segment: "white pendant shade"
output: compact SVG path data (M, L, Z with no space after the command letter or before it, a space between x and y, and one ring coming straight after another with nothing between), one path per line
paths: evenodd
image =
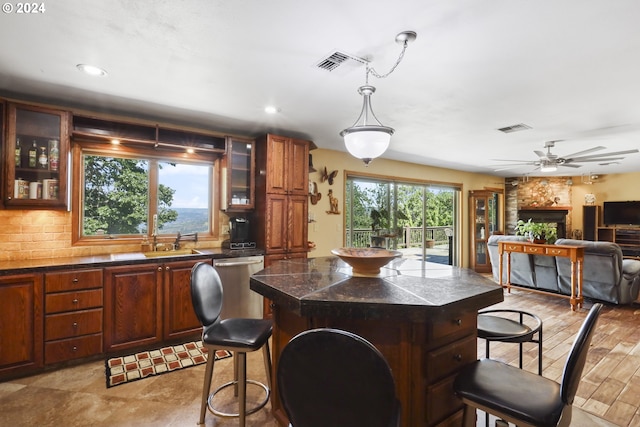
M393 129L389 133L387 130L391 128L381 127L378 128L373 126L368 126L369 131L365 129L359 130L352 128L350 132L344 135L344 139L345 145L350 154L368 164L372 159L380 156L386 151L389 146Z

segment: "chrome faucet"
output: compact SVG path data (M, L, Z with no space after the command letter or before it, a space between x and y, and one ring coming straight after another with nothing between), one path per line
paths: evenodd
M180 241L183 240L191 240L195 242L199 241L198 240L198 234L197 232L185 234L184 235L179 232L178 231L177 236L174 245L175 250L181 249L180 248Z

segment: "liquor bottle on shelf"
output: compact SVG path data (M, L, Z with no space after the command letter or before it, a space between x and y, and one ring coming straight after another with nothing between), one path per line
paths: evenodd
M28 154L28 167L31 168L36 168L37 166L37 144L35 140L34 140L31 148L29 149Z
M38 167L41 169L48 169L48 165L49 163L47 154L46 149L46 147L42 146L44 147L39 147L41 151L38 160Z
M20 169L21 165L22 149L20 139L18 138L16 139L15 156L15 167Z
M59 167L59 148L57 140L49 140L49 168L53 171L57 171Z

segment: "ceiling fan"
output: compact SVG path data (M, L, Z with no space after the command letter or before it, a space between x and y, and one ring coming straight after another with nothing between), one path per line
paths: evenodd
M558 167L563 167L578 168L582 166L577 163L594 162L602 162L601 164L621 160L625 157L616 157L626 154L639 153L638 149L627 150L614 152L587 155L594 152L606 149L606 147L599 146L561 157L551 152L551 147L552 149L557 141L547 141L543 146L547 149L546 153L535 149L534 153L538 156L538 160L529 161L517 160L492 159L498 161L508 161L517 163L503 165L494 171L498 171L510 169L525 165L530 165L534 166L542 172L551 172L556 171Z

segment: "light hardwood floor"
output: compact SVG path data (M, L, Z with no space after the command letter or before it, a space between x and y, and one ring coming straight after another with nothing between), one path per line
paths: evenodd
M105 385L103 361L99 361L15 380L0 383L0 426L146 426L151 425L174 426L194 426L197 420L204 367L199 366L107 389ZM588 412L619 426L640 426L640 306L606 306L601 315L589 354L582 382L579 387L575 404L582 411L577 411L572 425L581 427L611 425L588 417ZM582 310L572 313L566 299L514 290L509 294L505 294L505 301L493 307L522 309L539 315L543 321L543 375L559 381L567 353L591 303L587 302ZM491 348L491 356L509 363L517 364L517 345L494 343ZM247 426L277 427L267 407L248 417ZM260 352L248 354L249 377L264 381L263 365ZM232 374L231 358L216 362L214 386L228 380ZM536 344L527 344L525 348L525 368L533 372L537 371ZM206 426L237 426L237 419L223 419L207 414ZM479 340L479 357L484 356L484 343Z

